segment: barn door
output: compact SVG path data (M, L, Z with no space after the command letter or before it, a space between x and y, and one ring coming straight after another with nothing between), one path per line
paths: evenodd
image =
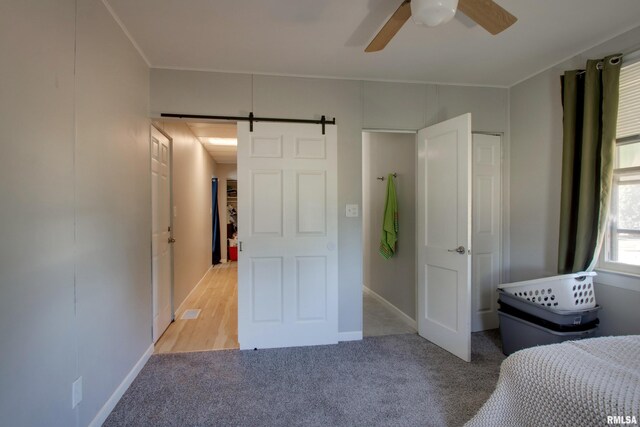
M337 343L338 328L337 247L337 143L336 126L327 126L324 136L319 125L280 123L255 123L251 133L248 123L238 123L238 214L239 230L238 289L238 336L241 349L299 346Z

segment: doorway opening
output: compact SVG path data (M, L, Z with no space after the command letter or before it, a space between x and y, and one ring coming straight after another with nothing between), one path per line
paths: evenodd
M173 140L173 200L170 211L173 224L174 252L173 321L157 341L155 348L155 353L168 353L233 349L239 348L238 339L237 210L238 183L237 178L237 132L235 123L201 122L167 119L156 124Z
M416 141L415 132L406 133L388 132L372 132L366 131L362 133L363 233L363 337L409 333L416 333L416 262L415 219ZM388 258L380 253L380 248L386 208L386 202L390 176L395 190L398 219L398 228L395 252Z
M174 320L155 346L158 353L242 348L247 349L329 344L338 343L338 271L337 234L338 229L337 132L335 121L330 122L322 120L256 119L257 123L242 121L235 124L166 119L158 124L174 141L174 175L172 215L175 248L173 300Z

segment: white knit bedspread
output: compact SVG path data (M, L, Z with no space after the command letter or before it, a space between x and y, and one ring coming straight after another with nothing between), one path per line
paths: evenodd
M467 423L466 427L495 426L606 426L610 420L606 416L634 417L640 424L640 336L633 336L596 338L531 348L513 354L503 361L496 389L474 418Z

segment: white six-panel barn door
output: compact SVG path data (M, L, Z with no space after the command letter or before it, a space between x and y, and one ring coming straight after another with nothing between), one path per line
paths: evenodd
M249 124L240 122L238 126L238 217L240 249L238 264L238 336L241 349L299 346L337 343L338 332L337 170L337 147L336 126L327 126L324 136L320 125L283 123L254 123L253 133L249 129Z

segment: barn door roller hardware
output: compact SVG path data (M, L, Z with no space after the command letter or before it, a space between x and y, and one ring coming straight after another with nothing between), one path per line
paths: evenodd
M336 119L329 120L323 115L320 120L310 119L273 118L259 117L254 116L253 112L250 112L248 116L224 116L202 115L185 114L161 113L161 117L174 118L199 119L210 120L246 121L250 122L250 131L253 132L253 126L254 122L269 122L292 123L320 124L322 127L322 134L325 135L325 125L336 125Z

